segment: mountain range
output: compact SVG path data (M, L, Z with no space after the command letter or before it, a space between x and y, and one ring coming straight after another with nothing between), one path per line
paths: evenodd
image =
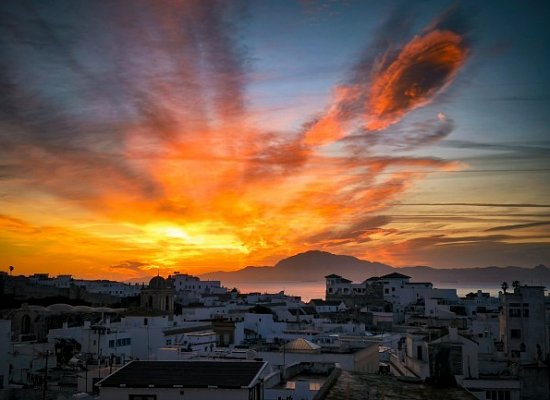
M267 282L271 281L284 282L316 282L324 281L324 276L334 273L356 282L360 282L372 276L379 276L397 271L411 277L411 281L431 282L442 285L459 287L479 285L498 287L505 280L511 286L512 281L517 280L524 284L550 286L550 268L540 265L533 268L518 267L514 266L500 267L495 266L475 268L442 269L422 266L395 268L389 265L359 259L352 256L338 255L322 251L314 250L302 253L283 259L273 266L249 266L236 271L223 271L206 273L199 276L203 280L221 280L223 284L227 282L235 283L240 282Z

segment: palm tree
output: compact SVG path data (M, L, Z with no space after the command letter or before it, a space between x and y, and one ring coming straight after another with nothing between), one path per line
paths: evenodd
M520 286L520 282L518 280L514 280L512 284L512 285L514 289L518 289Z
M504 293L506 293L506 292L509 287L506 281L505 281L501 284L501 288L502 288Z
M14 269L14 266L10 265L9 267L10 275L11 276Z

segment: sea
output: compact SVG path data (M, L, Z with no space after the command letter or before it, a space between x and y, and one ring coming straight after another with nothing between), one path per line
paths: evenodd
M300 296L302 300L307 302L312 299L325 299L325 281L311 281L307 282L301 281L292 282L288 281L244 282L235 282L223 281L222 284L230 289L235 287L242 293L258 292L263 293L277 293L283 290L287 295ZM462 286L458 287L448 283L441 283L433 282L434 288L453 288L457 289L457 295L462 297L471 292L476 292L479 290L490 293L491 296L498 297L498 292L502 290L500 286L474 285Z

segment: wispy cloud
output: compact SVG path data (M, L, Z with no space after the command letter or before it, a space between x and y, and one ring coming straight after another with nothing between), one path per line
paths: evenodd
M320 145L330 143L347 135L356 128L368 131L381 131L397 123L407 114L413 110L427 105L452 82L469 55L467 38L459 25L448 23L455 15L450 13L440 16L421 34L415 36L407 42L398 42L404 38L396 35L396 31L401 33L407 30L407 19L400 21L399 25L406 29L395 30L397 12L382 25L378 34L382 39L374 42L371 49L357 65L349 83L335 88L332 103L326 111L307 123L304 128L305 142L311 145ZM379 51L383 46L384 52Z
M464 26L455 21L456 10L438 17L420 33L412 30L416 22L408 6L389 16L357 58L337 63L352 66L333 87L332 98L323 110L302 117L303 128L284 130L260 128L251 123L263 110L250 107L247 89L253 74L253 57L239 39L248 14L245 6L239 3L198 1L101 4L93 1L77 7L69 3L46 4L39 2L0 4L0 87L4 93L0 101L0 184L51 199L61 220L67 206L78 208L78 218L67 218L66 225L94 221L99 227L85 234L69 229L62 231L74 238L70 256L86 251L95 252L87 267L91 274L98 263L99 247L108 249L101 264L112 274L132 274L159 265L166 272L184 264L196 268L255 262L313 246L348 249L358 255L375 245L389 249L410 237L389 211L403 196L431 172L456 171L465 167L459 162L413 152L435 144L456 148L482 145L448 140L458 124L447 111L405 124L404 118L433 101L451 85L469 57L471 44ZM25 206L12 204L0 222L20 242L25 234L48 224L27 225L23 218ZM481 235L470 241L497 242L507 238ZM452 245L443 238L427 240L435 246ZM413 249L407 243L422 245L422 240L401 244L402 249ZM42 236L41 243L50 253L54 252ZM508 151L488 144L485 150ZM104 226L121 227L116 235ZM392 152L378 151L382 146L392 147ZM525 145L512 151L532 151Z
M394 260L401 260L401 266L404 260L406 265L429 265L437 267L458 268L478 267L495 265L502 266L515 266L532 267L550 259L550 243L540 242L541 236L530 241L516 242L508 235L493 235L488 237L480 236L471 236L452 239L440 236L419 238L405 241L392 247Z
M542 226L550 225L550 221L545 221L543 222L536 222L521 224L505 225L503 226L493 227L486 230L487 232L498 231L506 231L520 229L530 228Z

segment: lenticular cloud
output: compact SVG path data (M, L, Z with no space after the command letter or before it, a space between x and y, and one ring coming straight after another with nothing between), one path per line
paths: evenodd
M424 35L415 37L406 45L402 49L393 61L383 69L375 72L365 105L366 109L366 129L371 130L382 130L399 121L405 114L414 109L428 104L436 94L445 88L453 79L459 69L467 58L467 50L464 46L461 36L449 31L435 30Z

